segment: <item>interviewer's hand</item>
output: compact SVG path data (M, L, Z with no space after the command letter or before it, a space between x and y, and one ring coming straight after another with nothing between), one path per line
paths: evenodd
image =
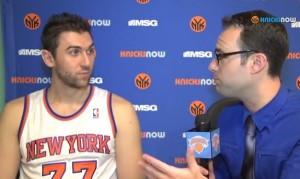
M208 179L208 173L209 175L209 179L215 179L212 162L209 163L209 171L202 167L198 165L195 159L193 152L193 150L189 148L186 156L188 167L186 168L178 168L167 164L147 154L143 154L143 160L140 164L144 170L145 171L145 175L150 179Z

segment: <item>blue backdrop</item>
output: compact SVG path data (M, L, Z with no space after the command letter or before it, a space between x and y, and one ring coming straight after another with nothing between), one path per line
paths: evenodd
M283 17L287 21L297 21L295 22L285 22L290 36L290 53L284 67L282 78L284 84L293 89L300 90L300 21L300 0L281 1L251 0L124 0L53 0L49 1L19 0L2 0L3 6L3 15L6 79L6 101L21 96L35 90L48 86L51 81L49 71L43 65L40 55L40 34L47 18L54 13L59 13L65 11L76 13L90 20L93 30L97 53L94 72L91 83L111 91L126 98L132 102L138 114L142 130L143 150L170 164L179 165L185 164L185 156L186 142L182 136L183 132L193 127L195 114L203 113L208 107L220 97L215 91L212 76L207 67L212 59L212 55L218 35L221 31L221 18L236 12L253 9L263 9L269 11L279 17Z

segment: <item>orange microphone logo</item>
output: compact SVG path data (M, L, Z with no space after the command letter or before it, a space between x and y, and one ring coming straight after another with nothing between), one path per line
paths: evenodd
M215 151L219 151L220 149L220 138L219 134L215 133L212 138L212 147Z
M259 17L257 16L252 16L251 18L251 22L254 24L258 24L259 22Z
M196 115L204 114L206 110L206 106L205 105L202 101L197 100L195 101L194 101L191 103L189 108L190 112L193 116L198 116Z
M191 149L195 150L193 151L199 154L203 152L205 148L207 148L209 144L208 141L209 143L208 139L205 138L201 136L195 136L191 138L189 142L189 146L193 148Z
M144 73L139 73L135 78L135 86L140 89L143 90L148 89L151 85L151 78L148 74Z
M29 13L25 15L24 19L24 23L25 27L31 30L35 30L39 28L41 24L41 20L40 16L34 13Z
M201 32L205 30L206 26L206 19L200 16L194 16L190 21L190 23L189 24L191 29L195 32Z
M296 81L296 86L300 91L300 76L299 76Z
M138 2L136 3L143 4L147 4L151 1L149 0L135 0Z

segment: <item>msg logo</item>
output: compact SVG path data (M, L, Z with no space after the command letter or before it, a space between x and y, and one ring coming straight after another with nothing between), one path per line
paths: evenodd
M103 84L103 78L99 77L91 77L90 80L90 84Z
M129 20L128 22L128 26L145 26L149 27L150 26L154 27L158 26L158 20L152 19L153 20L145 19L141 20L133 19L134 20Z
M18 55L21 56L40 56L41 54L41 50L39 49L21 49L18 51Z
M141 105L133 105L136 112L137 111L158 111L158 106L156 105L143 104Z

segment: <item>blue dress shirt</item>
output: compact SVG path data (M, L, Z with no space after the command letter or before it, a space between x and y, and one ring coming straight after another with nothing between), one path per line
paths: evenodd
M256 142L255 165L255 173L256 179L300 179L300 92L293 92L283 87L281 87L277 95L266 105L254 114L251 114L256 126ZM240 179L240 172L241 172L245 148L245 122L246 118L250 113L242 103L226 107L221 114L218 123L220 130L221 154L214 159L214 164L215 174L217 179Z

